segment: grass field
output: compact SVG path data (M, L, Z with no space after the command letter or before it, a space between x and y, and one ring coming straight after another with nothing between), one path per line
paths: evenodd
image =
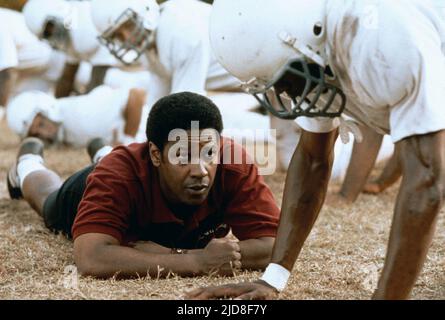
M6 171L14 160L18 139L9 132L3 121L0 125L0 299L180 299L185 291L198 286L256 279L260 273L248 272L237 275L235 279L211 277L188 279L174 277L164 280L151 279L121 280L97 280L89 278L79 278L77 285L71 281L73 272L72 243L63 237L54 235L46 230L40 218L23 202L9 200L5 183ZM396 186L379 197L362 196L353 207L337 206L326 206L309 238L295 267L289 286L279 298L283 299L368 299L376 285L378 273L382 266L385 253L394 199L397 191ZM436 235L423 272L414 290L413 299L445 299L445 223L443 210ZM46 156L48 166L64 176L68 176L88 163L88 159L85 150L60 149L47 151ZM267 178L279 202L282 194L284 175L278 174Z

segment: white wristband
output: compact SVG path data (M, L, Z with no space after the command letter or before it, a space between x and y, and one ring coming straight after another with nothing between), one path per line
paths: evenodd
M270 264L269 264L264 273L261 279L279 291L281 291L285 288L291 273L286 269L280 265L272 263Z

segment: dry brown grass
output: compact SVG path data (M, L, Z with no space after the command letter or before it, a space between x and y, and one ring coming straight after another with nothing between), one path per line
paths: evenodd
M55 236L46 230L41 220L24 202L10 201L7 196L4 174L14 159L18 139L9 132L3 122L0 126L0 299L180 299L184 291L198 286L233 282L233 279L206 277L191 279L172 278L164 280L142 279L123 281L110 280L106 281L87 278L80 278L77 290L65 288L65 268L73 264L71 242L61 236ZM308 240L297 263L287 290L281 295L281 299L366 299L370 297L384 258L393 205L397 189L396 187L378 197L362 196L353 207L325 207ZM428 256L427 263L414 291L413 297L417 299L445 299L445 287L444 261L445 253L445 221L442 212L434 242ZM86 154L83 150L51 150L46 153L48 165L65 177L83 167L88 161ZM279 174L266 178L277 198L281 199L284 176ZM256 279L259 274L246 272L237 276L235 281Z

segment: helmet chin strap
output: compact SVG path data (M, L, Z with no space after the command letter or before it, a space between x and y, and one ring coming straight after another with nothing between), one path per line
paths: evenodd
M308 46L298 41L298 39L287 32L283 31L278 34L279 39L289 46L296 50L299 53L303 54L303 55L324 68L327 66L326 59L324 58L319 54L314 51Z

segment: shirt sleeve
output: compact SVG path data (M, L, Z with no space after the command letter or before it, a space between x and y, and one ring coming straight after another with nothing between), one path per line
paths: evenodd
M15 43L13 38L10 32L1 32L0 35L0 71L10 68L18 67L18 55Z
M79 205L78 210L73 226L72 231L73 239L88 233L100 233L110 235L122 243L123 240L130 223L131 208L134 200L133 196L138 192L134 188L135 182L125 177L131 168L126 162L127 161L122 152L115 152L104 158L87 179L87 183L84 195Z
M263 179L258 173L258 169L256 165L253 164L249 165L231 165L231 169L228 170L225 180L229 180L229 189L234 191L229 193L230 200L229 200L225 215L225 223L230 226L234 235L240 240L256 239L264 237L276 237L280 212L270 188L266 184Z
M324 118L318 117L320 118L299 117L295 121L303 130L314 133L326 133L331 132L338 128L340 124L339 119L328 118Z
M414 70L412 77L412 87L409 95L399 103L390 109L390 118L391 136L394 143L410 136L427 134L445 129L445 104L444 100L445 96L445 56L442 52L441 46L437 41L435 44L425 36L422 41L426 43L419 47L419 58L411 62L411 66Z

